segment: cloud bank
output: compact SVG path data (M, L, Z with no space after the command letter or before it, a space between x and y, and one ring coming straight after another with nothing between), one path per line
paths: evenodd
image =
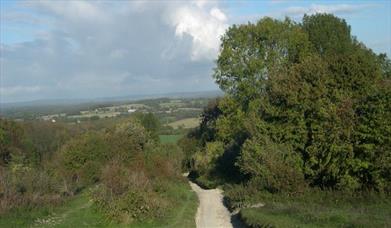
M21 43L7 44L2 43L0 47L1 56L0 58L1 70L0 102L55 98L85 98L185 91L199 91L217 88L211 77L211 71L219 50L220 37L228 26L227 17L217 3L201 2L137 2L63 1L32 1L19 4L23 12L9 12L1 18L2 24L11 23L33 23L38 28L32 40Z
M26 1L0 1L0 102L8 102L56 98L88 98L189 91L198 91L218 89L211 77L214 62L219 52L220 38L230 24L253 22L265 16L283 19L286 15L299 22L303 14L332 13L347 19L358 36L377 51L390 53L389 30L389 11L384 10L390 5L386 2L349 2L333 3L326 1L320 1L315 4L309 2L284 0L227 2L201 0L195 1L108 1L104 0L86 1L67 1L30 0Z
M294 6L286 8L283 12L284 15L295 16L301 16L305 14L309 14L310 15L318 13L344 14L351 14L362 10L365 9L371 8L375 6L374 4L360 4L356 5L346 4L324 5L318 4L313 4L311 5L306 7L302 6Z

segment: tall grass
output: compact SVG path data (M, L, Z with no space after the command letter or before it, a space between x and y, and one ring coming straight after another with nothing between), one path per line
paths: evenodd
M240 216L243 221L251 227L391 227L391 197L387 195L380 195L379 193L367 192L347 192L312 189L298 194L277 193L273 194L265 191L260 191L248 186L232 186L226 188L227 202L231 209L240 209ZM266 206L255 208L251 208L251 206L261 202Z
M60 205L64 200L61 193L61 186L59 182L45 170L33 169L21 166L15 166L10 169L0 168L0 215L21 207L32 209L48 205Z

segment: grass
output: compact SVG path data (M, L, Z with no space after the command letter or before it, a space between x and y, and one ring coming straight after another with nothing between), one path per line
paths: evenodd
M33 210L21 209L10 213L0 217L0 227L78 227L82 226L87 227L115 227L115 224L111 224L106 220L102 214L95 210L91 202L87 193L83 193L70 200L61 206L56 207L34 208Z
M184 136L182 135L159 135L160 142L165 144L170 143L175 143Z
M199 185L201 187L205 189L211 189L216 188L223 183L215 180L211 180L210 178L204 176L200 176L195 178L191 177L192 181Z
M178 206L172 208L163 219L158 219L146 221L140 222L142 223L131 224L131 227L138 228L182 228L184 227L189 228L196 227L195 222L195 216L198 205L198 199L195 193L191 189L188 183L183 182L170 185L169 189L166 193L168 198L171 199L173 204Z
M260 193L252 200L265 203L265 207L255 208L245 208L240 211L240 216L243 221L251 227L391 227L391 198L387 197L371 196L351 196L336 192L316 192L314 193L306 193L303 195L295 197L279 194Z
M184 103L180 100L171 100L168 102L164 103L160 103L159 106L163 108L174 108L183 107L187 104Z
M167 124L170 126L174 128L174 129L178 129L179 127L188 128L194 128L198 126L200 122L200 118L187 118L185 119L180 120Z
M117 224L106 219L104 215L97 211L89 197L88 193L83 193L70 200L61 206L52 208L48 207L30 210L22 209L0 216L0 227L5 227L9 228L18 227L84 227L134 227L138 228L159 227L195 227L195 223L194 218L198 204L196 195L191 190L189 185L185 182L171 184L166 194L170 199L174 201L176 206L167 212L167 216L161 219L153 219L129 225Z

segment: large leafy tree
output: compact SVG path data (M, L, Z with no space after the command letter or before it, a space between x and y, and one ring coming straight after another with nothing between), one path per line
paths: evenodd
M214 77L216 81L224 91L234 96L245 106L247 105L250 100L265 92L265 83L270 76L275 71L284 70L285 67L297 62L307 53L310 48L307 35L297 24L288 19L281 21L265 18L254 24L247 24L238 26L234 25L225 34L222 39L221 53L217 61L217 66L215 70Z
M300 166L302 176L312 185L345 189L374 188L381 190L389 188L390 182L389 168L390 150L390 130L391 120L389 100L390 94L390 60L383 54L377 55L351 35L349 25L343 20L328 14L304 15L303 22L299 24L287 19L282 21L265 18L254 24L250 23L231 27L222 38L221 52L218 58L214 78L227 95L218 105L220 113L211 125L215 136L211 141L217 140L226 143L226 153L232 152L232 145L236 145L237 163L241 171L253 178L268 173L278 172L269 164L288 164L293 169L282 169L291 172L279 176L288 176ZM274 163L269 160L274 157L282 160ZM274 186L282 186L276 183L273 178ZM284 153L281 148L287 148ZM264 156L267 160L258 156Z
M146 113L148 114L141 113L137 113L136 116L138 120L139 120L141 124L150 135L153 140L158 141L159 139L159 137L158 132L161 126L159 121L156 116L152 113Z

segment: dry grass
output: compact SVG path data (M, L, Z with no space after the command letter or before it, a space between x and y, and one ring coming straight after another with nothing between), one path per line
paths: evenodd
M178 129L179 127L188 128L194 128L198 126L200 122L200 118L187 118L185 119L180 120L167 124L170 126L174 128L174 129Z

